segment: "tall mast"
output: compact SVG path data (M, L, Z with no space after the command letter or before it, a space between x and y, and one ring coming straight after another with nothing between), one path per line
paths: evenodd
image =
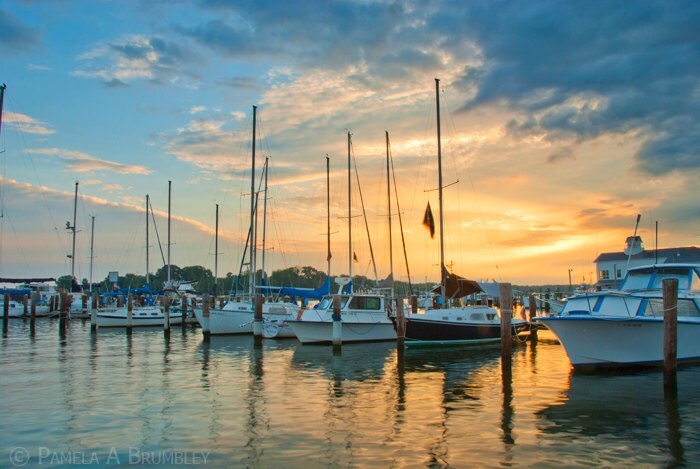
M93 283L93 276L94 242L94 232L95 216L91 216L91 232L90 255L90 260L89 279L90 293L92 293Z
M263 208L263 216L262 239L261 247L262 251L262 259L261 263L262 275L265 276L265 258L266 250L265 252L266 242L266 216L267 208L268 186L268 177L269 161L269 157L266 156L264 166L264 188L263 195L264 193Z
M251 196L250 219L250 230L251 234L250 239L249 264L249 295L251 299L255 293L254 289L255 279L255 256L256 236L254 220L255 204L255 162L256 140L256 120L257 106L253 105L253 112L252 145L251 185L250 198Z
M331 260L330 233L330 192L329 169L329 158L326 154L326 163L327 197L327 275L330 282L331 270Z
M169 179L168 184L168 221L167 254L167 278L168 286L170 286L171 276L171 259L170 255L171 249L171 185L172 183Z
M441 141L440 111L439 88L439 79L435 78L436 92L437 138L438 170L439 214L440 223L439 225L440 231L440 246L441 294L443 303L443 307L446 307L446 301L445 296L446 292L445 279L444 244L443 225L443 191L442 168Z
M216 209L215 232L215 266L214 273L214 294L217 294L218 262L218 239L219 217L219 204L216 204Z
M350 284L350 293L352 293L354 289L353 283L352 264L354 255L352 247L352 226L351 219L352 221L351 198L351 135L348 130L347 137L348 168L348 233L349 255L349 275L351 283Z
M4 99L4 94L6 87L7 86L3 83L0 87L0 130L1 132L2 122L3 105Z
M150 286L149 269L149 196L150 195L146 194L146 250L146 274L145 276L146 280L146 284Z
M386 143L386 158L387 180L387 194L388 216L389 242L389 257L391 281L392 295L393 297L393 255L392 232L391 200L390 166L389 137L388 131L385 131Z
M71 266L71 278L75 280L75 256L76 234L76 220L77 206L78 184L79 184L76 180L75 187L74 205L73 216L73 222L72 226L68 225L68 229L72 231L72 243Z

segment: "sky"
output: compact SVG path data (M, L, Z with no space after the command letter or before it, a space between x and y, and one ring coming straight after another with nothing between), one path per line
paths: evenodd
M101 280L110 272L144 274L170 263L181 267L202 265L219 276L239 272L250 222L253 106L257 106L254 187L259 199L257 267L269 272L301 265L327 271L327 241L331 246L331 276L354 274L419 282L439 280L440 238L435 78L440 80L444 260L450 270L469 279L529 284L566 284L595 282L595 258L602 253L623 251L625 239L636 231L648 249L700 245L700 27L699 1L390 1L56 0L2 0L0 8L0 83L6 84L0 141L1 188L0 277L65 276ZM421 222L429 202L438 226L434 238ZM76 184L75 255L72 262L72 229ZM387 131L393 176L387 184ZM154 212L147 223L145 208L148 195ZM266 194L261 169L268 163ZM348 132L352 168L348 172Z

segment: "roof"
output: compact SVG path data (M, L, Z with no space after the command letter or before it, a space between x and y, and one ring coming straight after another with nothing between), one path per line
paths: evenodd
M655 250L646 250L631 256L631 260L650 260L650 263L653 263L657 257L664 263L689 262L700 262L700 247L685 247L667 248ZM624 252L616 252L612 253L602 253L595 259L594 263L618 261L627 261L628 257Z

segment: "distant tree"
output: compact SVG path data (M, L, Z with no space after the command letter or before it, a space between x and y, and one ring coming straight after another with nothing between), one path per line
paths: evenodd
M60 277L56 280L56 284L58 288L60 288L67 289L69 292L71 289L72 281L72 277L69 275L65 275Z

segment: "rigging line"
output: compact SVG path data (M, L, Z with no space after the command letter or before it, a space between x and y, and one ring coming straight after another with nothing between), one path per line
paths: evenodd
M482 205L478 194L475 187L474 182L469 171L466 171L466 175L473 195L476 201L476 207L478 211L482 229L486 238L488 247L499 281L503 281L498 261L495 254L494 245L489 231L486 226L484 213L482 209ZM448 125L448 133L450 128L455 129L456 125L453 118L454 114L451 109L450 103L446 98L444 87L442 87L441 90L443 97L443 101L447 101L447 104L443 107L447 110L448 122L452 125ZM453 158L452 160L456 167L459 167L455 163ZM452 140L448 138L448 143ZM454 153L450 152L448 153L451 155ZM462 210L461 209L461 205L457 206Z
M404 257L406 268L410 293L413 294L413 286L411 281L411 277L410 273L405 240L401 211L399 204L398 188L397 187L396 178L393 160L393 156L390 143L389 144L389 157L391 168L396 203L401 235Z
M16 127L19 133L24 149L24 153L28 155L29 162L32 170L37 180L39 187L43 186L37 170L30 152L28 151L28 147L22 122L17 122ZM43 202L47 209L49 220L53 226L59 247L60 245L64 252L68 248L63 245L62 239L58 231L58 225L53 216L54 211L50 207L44 191L39 191ZM14 99L10 94L8 98L12 108L14 108Z
M162 245L157 227L155 216L150 198L149 200L149 204L150 212L152 219L157 241L161 255L162 261L164 267L166 265L166 261Z
M373 250L370 234L366 213L362 191L360 183L359 174L357 167L356 159L353 150L352 157L357 181L358 191L360 199L365 226L368 239L371 261L374 270L375 282L378 282L378 277L376 265Z

